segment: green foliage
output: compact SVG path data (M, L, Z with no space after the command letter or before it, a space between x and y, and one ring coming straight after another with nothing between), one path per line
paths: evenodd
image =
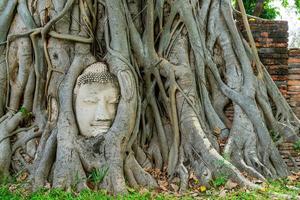
M75 195L69 192L66 192L60 189L53 189L48 191L43 189L41 190L40 190L31 194L28 198L28 199L35 200L62 200L60 199L69 200L73 200L75 196Z
M1 200L17 200L22 199L22 198L19 193L13 193L10 191L9 191L8 187L1 187L0 190L0 196Z
M300 15L300 0L294 0L295 2L295 6L297 14Z
M1 177L0 182L1 185L5 185L11 183L13 180L15 182L16 181L16 177L15 176L11 177L5 176L2 174L0 175L4 177Z
M260 17L266 19L274 19L278 16L280 15L280 14L277 8L273 6L269 3L271 3L271 0L267 0L269 1L265 1L263 8L263 11Z
M268 180L269 186L271 186L273 189L274 191L274 189L277 190L279 189L279 191L282 190L288 190L288 189L287 185L289 181L288 180L287 178L281 178L283 179L273 180Z
M278 8L272 5L272 2L275 0L265 0L263 4L263 10L260 16L259 17L266 19L274 19L278 16L280 15ZM243 0L243 1L245 8L247 14L252 15L256 6L257 0ZM294 5L296 9L297 14L300 15L300 0L294 0ZM281 0L281 5L286 8L292 5L290 5L288 0ZM237 7L237 0L232 0L232 2L233 6Z
M300 140L296 141L293 145L293 149L297 151L300 151Z
M294 189L291 187L288 186L295 186L299 188L300 187L296 184L300 183L298 181L292 182L290 181L286 178L281 178L283 179L272 180L268 180L268 190L271 192L285 194L287 194L295 198L291 198L293 199L298 199L296 198L298 195L298 189Z
M289 4L288 1L289 0L282 0L282 6L286 8Z
M92 183L97 184L101 183L105 177L109 169L108 167L104 167L100 169L94 169L91 174L90 174L88 178Z
M263 10L261 15L260 16L261 18L270 19L275 19L279 14L279 12L277 8L271 5L272 0L265 0L263 6ZM243 1L245 7L246 13L252 15L256 6L257 0L243 0ZM287 0L283 0L285 5L287 2ZM235 4L236 6L236 3Z
M226 198L224 198L222 199L226 199L235 200L253 200L258 199L262 200L267 198L264 198L259 194L255 191L245 191L241 190L243 191L235 191L227 195ZM219 198L220 199L221 199L223 198Z
M32 115L32 113L28 111L25 107L21 107L19 111L20 112L21 112L24 117L27 118L31 117Z
M270 134L273 141L275 142L279 141L281 137L279 133L273 130L270 130Z
M212 181L212 185L217 188L217 187L224 186L228 180L228 176L224 175L221 175L217 177L213 180Z

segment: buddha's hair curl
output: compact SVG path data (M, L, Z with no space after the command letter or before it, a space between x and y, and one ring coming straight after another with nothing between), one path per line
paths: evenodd
M105 63L98 62L96 63L95 63L86 68L82 74L78 77L76 86L79 87L86 84L96 83L103 84L112 83L118 85L118 81L116 76L109 72L107 65L103 64Z

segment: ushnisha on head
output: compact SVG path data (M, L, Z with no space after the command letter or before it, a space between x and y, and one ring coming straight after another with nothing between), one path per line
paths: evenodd
M81 135L88 137L96 136L100 134L104 134L108 131L112 124L116 114L120 94L119 89L118 80L113 74L109 72L107 65L100 62L98 62L91 65L84 70L82 74L78 77L75 89L74 88L75 100L75 112Z

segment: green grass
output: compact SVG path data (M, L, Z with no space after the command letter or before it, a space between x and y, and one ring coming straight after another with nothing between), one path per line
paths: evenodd
M220 175L222 176L219 176L212 181L212 185L216 188L220 187L221 186L225 185L228 179L229 178L225 175Z
M300 151L300 140L296 141L293 145L293 149L297 151Z
M3 200L25 200L29 199L34 200L85 200L105 200L116 199L116 197L113 197L109 195L104 191L97 191L97 192L89 190L86 190L79 193L71 192L66 192L60 189L42 190L32 193L23 193L18 190L10 191L9 187L3 185L0 189L0 199ZM123 199L127 200L132 199L147 199L151 198L150 193L144 194L143 195L136 193L132 194L129 194L121 197L121 196L117 197L117 199Z
M103 167L105 168L98 169L94 169L90 175L89 174L88 178L92 183L97 184L101 183L105 177L109 169L108 167Z
M184 199L184 200L195 199L195 197L203 199L212 199L216 200L220 199L237 200L253 200L258 199L262 200L266 199L270 199L270 193L288 194L295 199L299 192L295 190L288 187L287 185L293 185L298 187L300 186L299 182L292 183L286 179L282 179L275 181L269 181L269 183L265 184L263 190L249 190L242 188L232 190L228 190L224 187L223 180L221 185L215 184L219 187L209 189L202 193L195 191L189 191L184 195L179 197L172 194L165 194L143 190L143 192L138 192L130 189L128 194L121 196L114 197L110 195L105 191L97 191L87 190L77 193L72 191L68 192L63 191L59 189L43 189L36 192L31 193L27 191L22 183L12 184L7 183L0 186L0 199L3 200L72 200L112 200L116 199L129 200L137 199L142 200L155 199L159 200ZM226 191L226 196L220 195Z

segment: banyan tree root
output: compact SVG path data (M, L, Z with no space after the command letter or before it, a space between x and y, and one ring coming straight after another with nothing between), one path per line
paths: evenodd
M299 121L275 85L258 58L256 49L244 41L235 24L230 1L206 0L202 1L176 0L169 1L161 0L109 0L105 1L89 0L27 0L0 2L0 24L4 31L0 35L0 95L0 179L22 172L28 172L30 184L34 189L48 185L65 189L103 188L115 193L125 193L127 186L155 188L160 186L155 177L149 172L154 169L166 170L170 182L176 178L180 178L180 191L186 191L191 173L195 174L202 185L207 185L213 179L219 176L225 176L244 186L251 188L259 187L247 179L245 175L264 180L289 175L288 169L281 157L271 136L272 130L278 130L281 140L298 140ZM93 137L85 137L80 133L76 116L74 112L74 89L78 76L90 65L98 61L105 62L109 65L110 70L118 79L121 94L116 115L112 126L106 134ZM227 119L223 109L232 103L234 111L233 120ZM103 180L91 184L93 173L101 171ZM218 140L225 142L224 151L220 152ZM247 27L247 21L240 2L244 22ZM248 37L252 37L248 29ZM272 110L272 102L276 107Z

